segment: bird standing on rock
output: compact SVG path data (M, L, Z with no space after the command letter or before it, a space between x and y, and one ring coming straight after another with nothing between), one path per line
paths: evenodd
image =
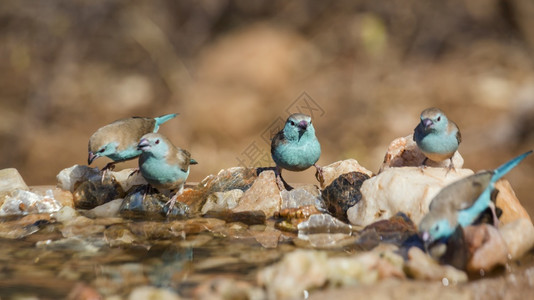
M136 158L142 153L138 148L138 143L142 136L148 133L157 132L160 125L177 116L177 114L169 114L154 118L135 117L118 120L112 123L100 128L90 137L88 147L88 163L89 165L97 158L105 156L114 161L109 163L102 169L104 171L113 169L116 163Z
M315 135L315 130L312 124L311 117L305 114L297 113L289 116L283 129L276 134L272 140L271 145L271 154L276 166L277 184L281 190L285 188L292 189L283 179L281 175L282 169L293 171L302 171L307 169L312 166L316 167L317 171L316 175L321 182L322 178L322 170L316 164L321 154L320 144Z
M414 130L413 138L419 148L425 156L425 160L422 162L423 167L428 159L438 162L450 159L449 170L454 169L452 157L457 150L461 140L461 136L459 128L453 121L449 120L443 112L437 108L428 108L423 111L420 116L421 121Z
M423 218L419 226L419 229L422 240L427 244L442 238L447 238L452 235L458 225L464 227L470 225L477 220L481 213L489 207L491 208L494 222L496 226L498 220L495 211L494 203L491 200L491 195L495 188L495 183L502 177L516 166L526 157L532 153L532 150L513 159L502 165L493 171L484 171L459 180L443 188L432 200L430 205L428 214Z
M153 187L172 190L178 190L167 203L169 207L168 214L171 212L178 196L182 193L185 182L189 174L191 164L197 164L188 151L175 146L163 135L156 133L150 133L144 135L140 140L137 146L142 153L139 158L139 171L146 181Z

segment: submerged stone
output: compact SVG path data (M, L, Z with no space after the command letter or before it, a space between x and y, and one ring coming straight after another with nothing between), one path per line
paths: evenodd
M305 235L321 233L339 233L351 235L352 231L352 226L341 221L335 218L328 214L316 214L309 217L309 219L305 221L298 224L298 229L299 235Z
M131 245L133 243L139 241L138 237L134 235L126 225L118 224L120 225L113 225L108 228L104 230L104 237L110 247L125 246Z
M42 224L48 224L51 220L50 214L32 214L23 217L19 219L9 220L0 220L0 238L11 239L19 239L25 237L34 233L40 230Z
M329 212L339 219L345 222L349 222L346 213L349 208L357 204L362 197L360 189L364 181L370 178L367 174L358 172L350 172L341 175L336 179L322 191L322 197Z
M138 186L130 191L125 197L119 209L119 214L124 217L130 218L153 219L162 219L166 217L185 217L189 214L189 209L187 205L178 201L177 201L169 214L168 209L168 205L165 204L170 200L167 196L150 188L149 187L147 192L147 186Z
M204 217L221 219L227 222L240 222L248 225L252 225L265 224L266 218L264 211L251 211L235 212L228 210L224 211L209 211L203 215Z

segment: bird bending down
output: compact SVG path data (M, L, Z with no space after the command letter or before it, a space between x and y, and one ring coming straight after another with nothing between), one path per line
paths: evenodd
M148 133L157 132L160 125L175 117L179 114L169 114L154 118L134 117L118 120L100 128L90 137L88 147L88 166L96 159L104 156L109 158L113 161L109 163L101 170L103 171L102 180L104 179L106 171L114 169L116 163L133 159L139 156L142 152L137 148L138 143L142 136Z
M507 173L520 163L523 159L532 153L532 150L514 158L492 171L483 171L459 180L445 187L433 198L429 207L429 211L422 220L419 225L420 236L426 245L443 238L447 238L452 235L458 225L465 227L472 224L480 215L484 211L490 206L495 224L498 220L495 212L495 208L491 199L491 195L495 187L495 183Z
M171 198L166 204L168 208L167 214L170 214L175 204L177 197L182 193L185 182L189 174L190 169L190 165L197 164L188 151L175 146L163 135L156 133L148 133L141 138L137 146L142 153L139 158L139 171L144 178L152 187L173 190L177 190Z
M276 134L272 140L271 145L271 154L273 159L276 164L276 171L277 183L280 189L293 189L283 179L281 175L282 169L293 171L303 171L314 165L317 171L316 176L322 182L322 169L316 163L320 157L321 151L320 144L315 135L315 130L312 123L311 117L305 114L297 113L289 116L283 129Z
M449 171L454 168L452 157L457 150L461 140L461 136L459 128L453 121L449 120L443 112L437 108L428 108L423 111L420 116L420 122L414 130L413 139L419 148L425 156L422 166L424 167L427 160L429 159L436 162L440 162L448 159L450 160Z

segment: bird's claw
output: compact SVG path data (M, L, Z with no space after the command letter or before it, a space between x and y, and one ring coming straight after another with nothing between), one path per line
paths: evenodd
M324 184L324 173L323 168L319 166L316 164L314 164L314 166L316 169L315 177L319 182L322 187Z
M140 173L140 169L137 167L138 168L134 168L132 172L128 175L128 178L130 178L130 177L135 175L136 174Z

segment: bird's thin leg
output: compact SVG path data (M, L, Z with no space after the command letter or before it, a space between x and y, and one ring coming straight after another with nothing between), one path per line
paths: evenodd
M452 170L456 171L456 169L455 169L452 157L450 159L450 163L448 167L445 175L446 175Z
M101 183L103 183L105 178L107 174L107 172L113 171L113 170L115 167L115 162L111 162L107 164L101 171L102 172Z
M424 174L424 170L426 167L426 163L428 159L428 157L425 157L425 158L419 167L419 170L422 171L420 172Z
M277 166L275 170L275 172L277 184L280 190L281 191L285 189L286 190L291 190L293 189L283 178L281 174L282 170L281 168Z
M145 193L143 195L143 201L145 200L146 196L150 191L151 193L151 188L150 184L147 184L146 186Z
M314 166L316 168L316 172L315 176L316 178L319 182L322 187L324 183L324 177L323 168L319 166L315 163Z
M128 178L140 172L140 171L139 167L135 167L137 168L134 168L132 172L129 174Z
M180 195L183 193L184 185L182 185L179 190L175 193L165 205L166 206L168 206L167 217L171 213L175 205L177 199L179 195Z

